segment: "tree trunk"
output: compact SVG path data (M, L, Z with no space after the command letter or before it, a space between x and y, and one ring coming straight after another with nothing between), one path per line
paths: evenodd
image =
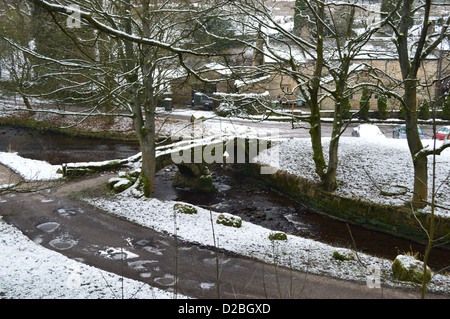
M23 94L21 94L23 101L27 109L29 110L28 117L33 117L31 116L35 115L35 112L32 107L29 101L28 97Z
M141 130L140 134L141 136L142 162L141 178L143 183L144 196L149 197L151 195L153 188L156 171L156 160L155 137L156 133L155 126L155 111L156 103L153 91L153 83L149 64L145 62L143 66L144 82L144 102L145 126ZM145 152L145 160L144 157L144 150Z
M426 206L425 202L428 196L428 164L427 157L425 156L418 159L415 159L416 154L423 149L423 146L419 135L417 121L417 94L416 81L405 81L405 104L406 116L405 120L408 145L413 160L414 172L414 185L412 203L413 207L418 208L422 208Z
M322 182L324 190L328 191L332 191L336 190L337 186L337 179L336 175L338 164L338 151L339 137L332 137L329 147L329 158L327 171L324 178Z
M418 208L422 208L426 205L425 202L428 196L428 164L427 157L425 156L418 159L415 158L416 154L423 149L423 146L419 135L417 121L418 120L417 113L417 89L414 81L407 81L405 84L405 104L406 116L405 120L408 145L413 162L414 170L414 185L412 203L413 207Z
M155 113L152 107L152 98L148 103L148 99L144 99L144 107L139 102L133 103L133 110L134 116L133 121L135 130L137 134L142 154L142 159L140 181L140 186L141 186L145 197L150 197L153 190L154 182L156 171L156 159L155 136L155 128L154 121ZM141 111L144 110L144 113Z
M310 125L311 126L309 131L311 139L313 152L313 158L315 165L315 172L319 175L320 179L323 179L326 166L325 159L324 159L322 143L321 127L320 112L319 107L317 105L310 107L311 112Z
M428 197L428 162L426 157L424 157L419 160L414 162L414 190L412 202L413 207L418 208L422 208L426 206L425 202Z
M143 192L145 197L150 197L153 190L155 175L156 162L155 155L155 150L154 135L146 128L141 130L140 137L139 137L142 154L142 163L140 179Z
M341 94L338 94L337 100L336 102L334 115L333 126L329 148L329 156L327 170L325 175L322 181L323 188L327 191L332 191L336 190L337 186L337 179L336 175L338 164L338 149L342 126L342 114L344 110L345 106L345 100L343 99ZM345 86L345 81L340 81L337 86L338 90L342 91Z
M325 176L322 181L323 187L326 191L335 191L337 187L337 179L336 175L338 164L338 152L339 142L343 125L343 114L346 110L348 102L348 98L344 94L347 88L348 72L351 60L349 57L344 57L341 66L341 70L336 76L337 80L335 94L334 92L335 104L332 133L329 148L329 156L327 170Z
M143 105L138 110L142 112L140 117L141 122L138 133L142 152L142 163L140 180L143 191L145 197L150 197L153 189L156 171L156 147L155 143L156 137L155 123L157 98L154 94L153 81L153 75L154 71L153 67L152 60L157 54L157 49L147 45L143 45L140 49L141 55L140 61L144 84L143 93ZM150 17L150 8L151 4L149 0L142 1L143 9L143 24L142 29L144 36L151 37Z
M420 39L416 44L416 51L413 59L409 58L408 36L410 19L413 13L413 0L403 0L400 12L401 16L397 38L397 48L399 56L399 61L405 88L404 102L406 131L408 144L414 167L414 185L412 203L413 208L424 208L428 195L428 165L426 156L416 159L417 153L421 151L423 147L418 131L417 120L417 88L418 82L417 75L423 59L422 55L426 39L425 35L429 26L428 21L431 4L431 1L426 0L424 16L424 23Z
M321 180L324 180L326 165L323 153L321 127L321 120L319 100L320 79L322 74L323 64L323 30L324 28L322 22L317 22L316 25L318 35L317 40L316 49L317 57L315 63L314 77L311 84L310 90L310 98L308 102L311 113L310 118L310 129L309 131L311 138L313 153L313 158L315 165L315 169ZM318 4L318 15L322 20L324 16L324 4Z

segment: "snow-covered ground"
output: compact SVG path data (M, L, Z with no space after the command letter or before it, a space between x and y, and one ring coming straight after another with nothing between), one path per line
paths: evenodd
M326 275L342 279L366 281L370 269L380 269L383 284L393 285L391 270L392 261L367 255L342 248L338 248L309 239L288 235L286 240L269 240L270 235L276 232L248 222L242 221L242 226L237 228L215 223L220 214L196 206L197 214L184 214L174 213L174 206L177 202L154 199L146 200L134 198L127 190L111 199L96 198L86 199L89 203L106 211L159 231L173 234L175 222L177 226L176 235L183 240L204 245L214 246L214 235L219 248L241 255L311 273ZM449 293L450 281L449 276L435 275L429 287L435 291ZM336 252L353 260L339 261L332 256ZM228 215L237 218L238 216Z
M121 299L123 294L123 298L163 299L173 298L173 294L131 279L123 278L123 287L121 276L95 268L68 258L61 254L47 249L32 241L16 228L6 223L0 217L0 298L23 299ZM177 298L184 297L178 294Z
M58 253L48 250L29 240L13 227L1 221L0 226L0 292L6 298L113 298L101 271L66 258ZM312 240L294 236L287 236L287 241L273 241L268 238L272 231L244 221L239 229L213 223L220 248L253 258L288 266L301 270L351 280L366 280L368 267L380 268L384 284L391 285L391 261L373 257L360 253L355 257L353 251L334 247ZM342 196L353 196L376 202L389 201L393 204L402 204L408 197L397 197L381 198L372 181L382 188L398 184L411 187L411 166L406 141L387 139L342 138L340 145L339 192ZM211 219L215 221L219 216L215 213L198 207L196 215L174 214L174 202L169 201L136 199L127 191L108 199L100 198L87 199L92 205L157 230L173 234L175 217L178 228L177 235L184 240L213 246ZM288 139L276 146L279 157L276 168L315 180L309 139ZM60 166L21 158L15 153L0 153L0 162L12 168L19 174L30 179L53 179L60 176L55 172ZM437 197L440 205L449 206L449 177L450 149L446 149L438 159L438 183L441 192ZM141 289L136 298L171 298L171 295L152 288L130 280L127 284L132 292ZM436 274L430 285L431 290L449 293L450 277ZM343 255L354 256L353 260L339 261L332 256L336 250ZM107 273L109 283L120 282L115 275ZM263 162L272 163L263 153L258 159ZM73 279L82 280L82 285L73 284ZM323 143L326 148L329 141L325 139ZM444 209L438 212L444 215ZM275 149L269 152L272 156Z
M412 198L413 182L413 165L406 139L401 139L341 137L339 145L339 162L337 174L338 186L336 193L341 196L349 198L354 198L373 203L391 205L403 205ZM315 169L310 138L306 138L283 140L273 149L269 150L258 158L260 163L271 165L282 171L313 181L319 182ZM449 209L437 208L436 213L450 218L450 149L446 148L436 159L436 204ZM433 157L429 156L429 197L431 200L433 169ZM403 193L406 186L407 194L394 196L380 196L380 190L390 193ZM323 144L326 160L328 157L327 150L331 139L323 138ZM427 145L432 148L434 140L424 140L424 146ZM442 141L436 141L436 147L442 146Z
M62 178L61 174L57 173L57 170L62 166L52 165L44 161L35 160L26 158L20 156L15 152L0 152L0 163L8 167L19 175L24 179L30 181L49 181L57 179Z

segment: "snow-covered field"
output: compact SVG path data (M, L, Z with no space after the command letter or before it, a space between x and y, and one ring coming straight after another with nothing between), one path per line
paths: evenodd
M395 205L403 205L412 198L413 182L413 166L406 139L402 139L341 137L339 147L339 162L337 174L338 184L337 195L349 198L357 198L364 201L380 204ZM273 149L269 150L258 158L260 163L274 166L278 169L309 180L319 182L318 177L315 171L312 153L311 140L307 138L283 140ZM436 204L449 209L437 208L436 213L450 218L450 149L446 148L436 159ZM433 157L429 155L429 199L431 199L433 170ZM391 193L402 193L407 188L407 194L395 196L380 196L380 190ZM330 139L323 138L323 144L326 160L328 156L327 152ZM432 148L434 140L424 140L424 146L427 145ZM442 141L436 141L436 147L442 146Z
M4 222L0 222L0 293L7 298L114 298L105 281L103 272L48 250L29 240L20 232ZM335 251L348 256L356 254L348 249L337 248L315 241L294 236L287 236L287 241L270 241L271 230L243 221L240 229L214 224L214 229L220 248L268 262L273 262L313 273L327 275L350 280L366 281L368 268L375 267L381 270L383 284L391 285L391 261L358 253L358 258L346 261L339 261L332 257ZM380 198L378 188L374 186L372 181L384 188L397 184L411 187L411 165L405 140L388 139L375 141L358 138L342 138L340 146L339 193L344 196L353 196L377 202L390 201L394 204L401 204L409 197ZM217 214L198 207L196 215L174 214L174 202L168 201L135 199L128 191L108 199L101 198L87 199L90 203L107 211L160 231L173 233L175 217L178 228L177 235L184 240L213 246L211 219L216 220ZM279 157L278 168L307 178L315 179L308 139L288 139L277 145ZM13 153L0 153L0 162L12 168L19 174L30 179L53 179L60 176L55 171L60 167L40 161L24 159ZM438 184L440 188L439 203L448 207L449 175L450 149L446 149L438 159ZM136 298L171 298L171 295L130 280L127 285L131 291L141 290ZM450 277L436 274L430 285L431 290L449 293ZM109 284L119 283L118 276L107 274ZM270 163L269 159L261 154L259 161ZM82 280L81 285L73 284L73 280ZM325 147L329 141L324 140ZM440 214L447 213L441 209Z

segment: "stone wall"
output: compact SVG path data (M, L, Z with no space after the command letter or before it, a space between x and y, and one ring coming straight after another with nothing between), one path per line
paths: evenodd
M426 241L426 235L419 224L418 219L428 230L429 226L430 214L415 213L415 217L410 208L406 207L373 204L357 199L347 198L341 197L335 194L323 191L317 184L279 170L277 173L270 175L258 175L260 178L269 183L275 188L286 194L302 200L314 210L324 213L329 216L354 224L360 225L369 229L377 230L397 236L410 239L420 242ZM435 238L442 237L450 232L450 219L435 216Z

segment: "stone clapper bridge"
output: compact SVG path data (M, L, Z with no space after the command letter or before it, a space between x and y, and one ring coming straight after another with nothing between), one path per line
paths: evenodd
M213 136L208 138L181 140L167 145L157 146L156 151L156 173L168 165L176 165L178 169L173 181L174 186L193 191L204 192L216 192L217 190L212 181L210 170L216 165L257 164L256 156L265 150L269 151L276 144L276 140L269 137L251 137L223 136L217 137ZM74 178L100 172L136 167L141 159L141 152L131 157L124 159L99 162L63 164L58 172L67 178ZM134 184L132 180L127 181L124 176L110 180L109 186L118 192L122 191ZM261 174L273 174L278 170L274 167L263 165L258 165ZM273 162L278 162L278 154L270 154ZM126 175L136 177L141 173L137 170Z

